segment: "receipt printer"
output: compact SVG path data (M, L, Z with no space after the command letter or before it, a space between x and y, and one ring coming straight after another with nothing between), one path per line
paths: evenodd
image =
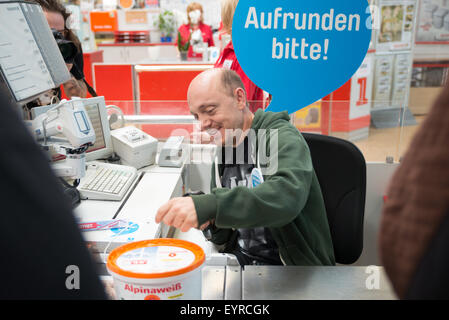
M170 136L164 144L160 152L158 160L158 165L161 167L181 167L185 159L186 154L183 152L183 148L184 136Z
M111 137L114 151L121 159L122 164L134 167L137 169L154 164L157 151L158 140L133 126L128 126L111 131Z

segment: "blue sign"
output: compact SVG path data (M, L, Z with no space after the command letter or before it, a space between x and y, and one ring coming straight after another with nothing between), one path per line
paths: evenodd
M268 109L270 111L286 111L292 113L313 103L339 88L348 81L361 65L367 53L371 38L371 15L367 0L346 0L342 1L328 0L309 1L287 0L240 0L233 18L232 39L237 58L247 76L260 88L272 94L272 101Z

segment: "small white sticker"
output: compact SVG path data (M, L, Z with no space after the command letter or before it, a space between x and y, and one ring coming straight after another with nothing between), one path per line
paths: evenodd
M223 64L223 68L227 69L231 69L233 62L233 60L225 60Z

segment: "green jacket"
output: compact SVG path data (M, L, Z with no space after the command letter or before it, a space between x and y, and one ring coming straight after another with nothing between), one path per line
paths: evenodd
M228 242L236 228L268 227L277 243L282 260L288 265L334 265L335 261L333 247L322 194L312 163L308 146L301 134L294 126L290 124L287 112L275 113L258 110L255 114L252 125L257 135L260 129L277 129L278 139L278 153L274 150L269 151L269 158L277 160L277 171L272 175L264 175L264 182L255 188L237 187L231 190L226 188L215 188L215 166L212 167L211 193L206 195L192 196L197 213L199 225L214 219L216 227L211 241L219 245ZM266 139L266 145L269 150L270 139Z

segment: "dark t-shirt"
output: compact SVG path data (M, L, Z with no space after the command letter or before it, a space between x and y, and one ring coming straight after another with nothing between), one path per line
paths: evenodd
M271 234L269 228L259 227L257 228L240 228L236 230L237 234L235 246L232 252L238 259L241 265L267 264L268 265L282 265L279 255L278 247ZM219 152L219 159L221 158L222 169L221 176L221 181L222 187L231 189L238 186L243 186L247 187L252 171L256 166L255 156L251 156L253 153L252 146L246 137L244 141L238 148L222 148Z

